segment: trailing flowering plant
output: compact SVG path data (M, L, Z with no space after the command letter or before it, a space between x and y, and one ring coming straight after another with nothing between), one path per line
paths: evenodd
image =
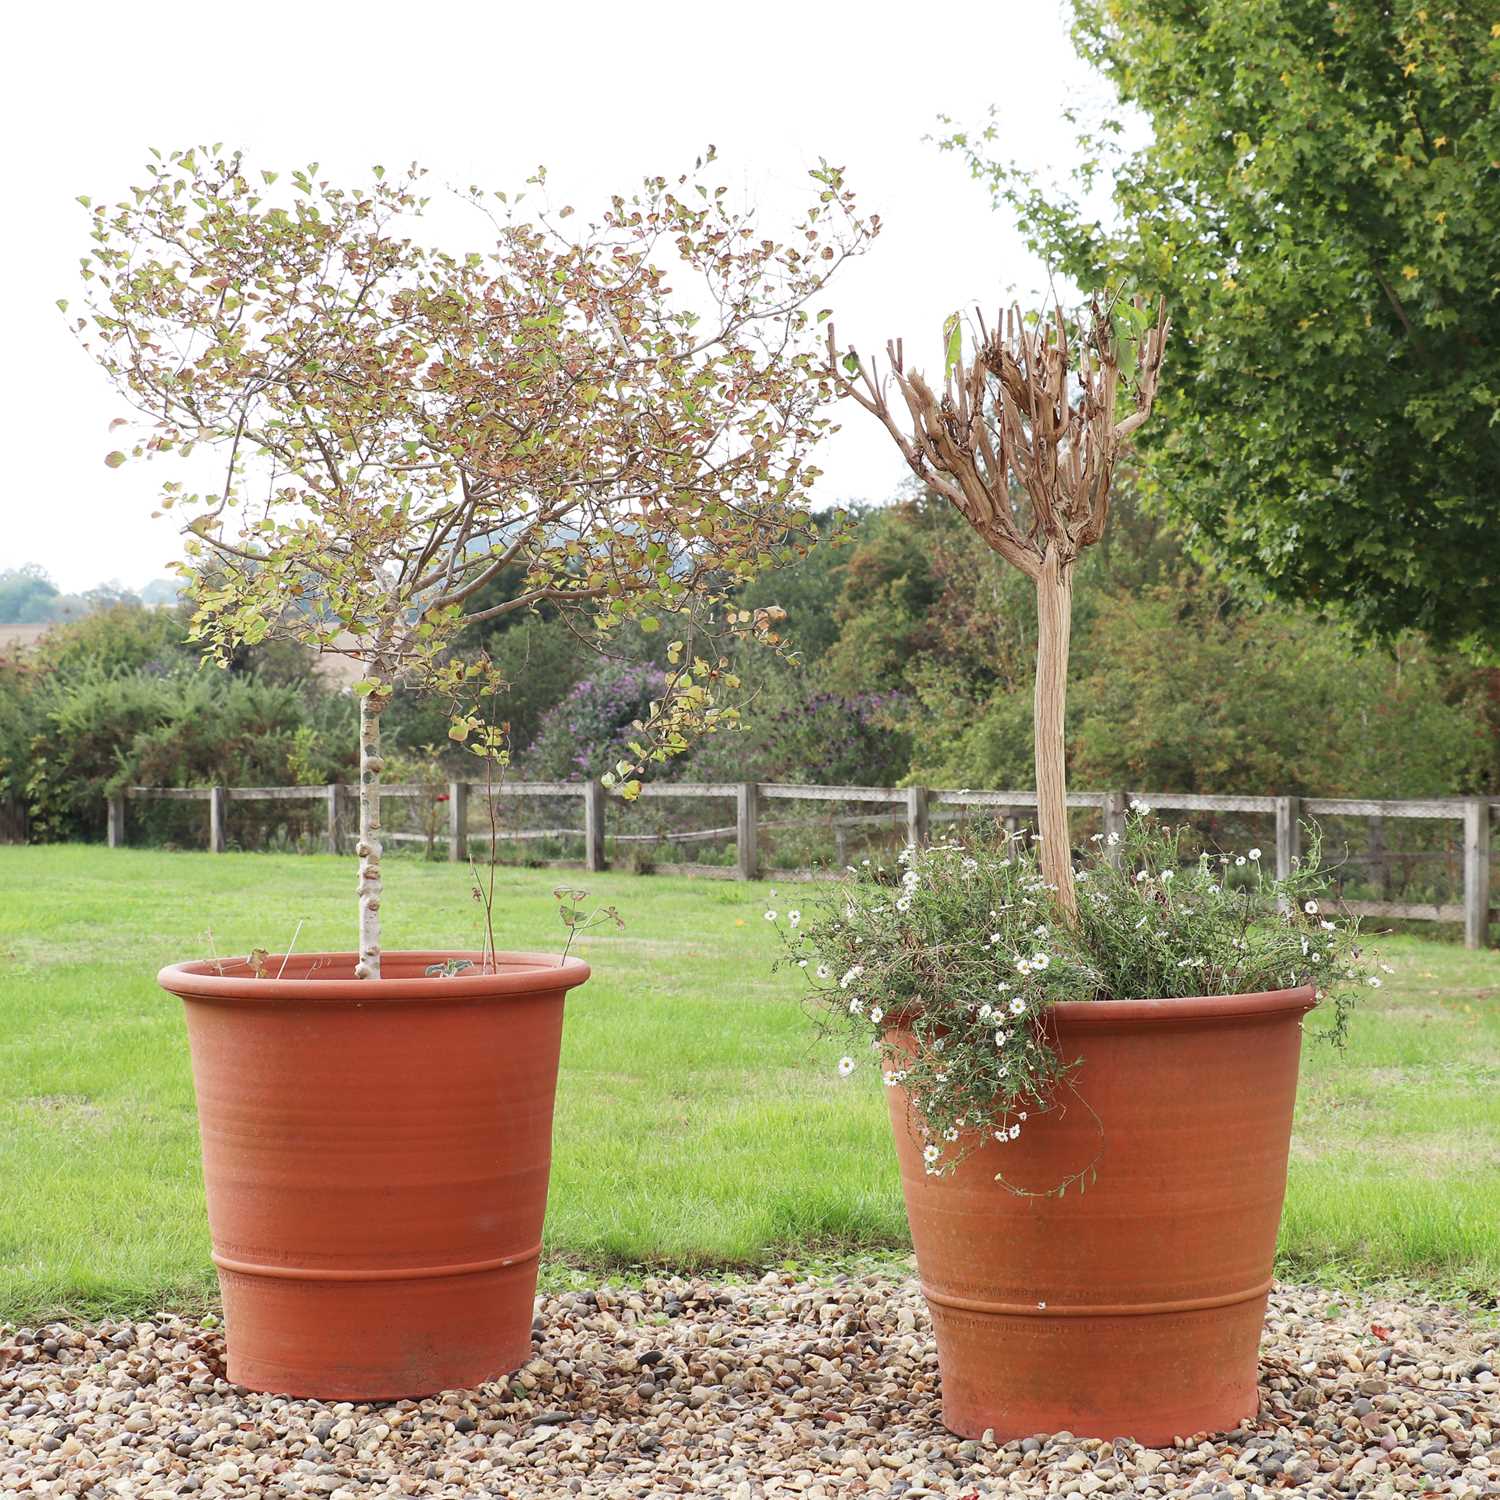
M1238 854L1184 852L1184 829L1159 825L1137 802L1122 835L1095 836L1093 850L1076 871L1077 925L1063 921L1054 891L1041 873L1036 839L1005 834L902 850L894 869L864 861L811 913L766 911L783 936L787 962L802 970L830 1028L857 1043L838 1065L842 1075L854 1072L861 1047L878 1055L886 1086L904 1089L931 1174L947 1171L989 1139L1006 1144L1019 1138L1029 1117L1064 1102L1075 1066L1060 1057L1045 1018L1055 1002L1239 994L1311 984L1333 1009L1327 1037L1342 1041L1358 986L1382 983L1363 963L1357 921L1337 921L1327 907L1319 841L1313 830L1306 855L1283 880L1265 872L1259 848Z

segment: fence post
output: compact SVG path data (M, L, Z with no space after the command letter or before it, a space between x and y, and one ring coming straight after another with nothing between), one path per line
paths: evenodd
M225 852L225 832L226 792L224 787L215 785L209 788L209 851L217 854Z
M908 843L919 848L927 844L929 836L929 790L926 786L913 786L906 788L906 810Z
M757 821L758 817L759 788L756 782L740 783L737 794L737 879L754 881L758 873Z
M1119 866L1122 856L1119 845L1124 833L1128 798L1124 791L1111 791L1104 794L1102 809L1102 827L1105 858L1111 865Z
M605 801L603 784L595 779L589 779L583 787L584 816L585 868L589 871L601 871L606 868L605 855Z
M1464 800L1464 882L1465 946L1471 950L1487 947L1489 918L1491 861L1490 850L1490 815L1487 799L1469 798Z
M1279 795L1275 800L1276 842L1276 871L1278 880L1286 880L1291 876L1295 863L1300 858L1300 798Z
M326 837L328 852L335 855L339 853L338 827L339 809L339 783L327 784L324 790L326 805Z
M448 809L449 819L448 842L448 857L451 862L467 861L468 855L468 803L469 783L459 781L453 781L448 784Z
M107 798L107 842L109 848L122 847L125 842L125 796L123 792L118 792Z
M1367 867L1380 900L1389 900L1391 892L1391 865L1386 857L1385 818L1377 815L1367 818L1368 841L1367 854Z

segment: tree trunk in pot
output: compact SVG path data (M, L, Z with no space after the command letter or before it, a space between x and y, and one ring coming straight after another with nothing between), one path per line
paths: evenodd
M1036 579L1039 630L1034 705L1035 763L1042 873L1048 884L1056 888L1058 902L1070 921L1077 917L1066 799L1066 771L1064 731L1071 623L1072 563L1061 563L1055 546L1049 549Z
M389 698L389 688L383 683L359 699L360 728L359 836L356 851L360 860L357 885L359 917L357 978L377 979L381 977L380 919L379 914L382 890L380 784L383 761L381 754L380 720Z

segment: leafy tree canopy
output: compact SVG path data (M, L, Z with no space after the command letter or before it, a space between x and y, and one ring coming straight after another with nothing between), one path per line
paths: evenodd
M773 239L705 173L712 156L675 181L656 176L611 199L581 228L568 207L524 217L509 194L468 191L490 247L461 254L427 248L414 237L424 206L420 169L341 186L308 169L281 180L215 148L159 157L126 201L90 206L94 249L84 263L91 315L75 327L145 422L134 456L211 454L219 480L201 492L169 479L160 505L182 518L200 634L217 656L278 634L362 660L372 705L401 679L454 701L454 737L487 751L475 703L493 684L474 684L447 648L465 627L546 604L609 633L631 619L653 632L669 618L683 638L635 764L681 750L687 729L718 718L714 687L735 688L702 640L733 632L776 641L772 619L727 609L727 590L810 543L811 448L830 423L818 410L833 393L818 361L816 297L837 265L868 243L878 221L860 218L836 168L817 168L807 209L785 240ZM509 596L479 605L489 584L511 581Z
M1150 142L1131 154L1114 144L1120 123L1082 138L1088 158L1072 190L1054 193L996 154L997 128L948 138L1018 217L1034 248L1086 286L1115 277L1164 293L1179 331L1175 365L1162 393L1166 418L1142 435L1149 478L1198 544L1281 597L1349 617L1365 635L1390 640L1415 627L1440 643L1492 650L1500 644L1500 272L1500 31L1494 0L1429 7L1415 0L1074 0L1076 45L1150 121ZM1098 222L1080 196L1103 173L1113 179L1114 222Z

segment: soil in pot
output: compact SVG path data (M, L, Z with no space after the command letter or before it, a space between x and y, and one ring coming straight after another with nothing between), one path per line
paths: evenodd
M941 1371L945 1425L971 1439L992 1428L1000 1440L1060 1431L1160 1445L1194 1433L1229 1430L1258 1411L1257 1355L1284 1192L1304 1014L1315 1004L1312 989L1304 988L1255 995L1055 1005L1048 1013L1063 1057L1082 1061L1050 1109L1032 1113L1016 1141L988 1140L947 1175L926 1172L921 1135L902 1089L888 1091L920 1277L932 1313ZM1096 1173L1057 1194L1051 1191L1098 1159Z
M242 961L185 963L162 970L158 982L184 1000L199 1113L207 1206L226 1319L229 1379L252 1389L332 1400L390 1399L471 1387L515 1369L531 1357L532 1312L550 1165L553 1106L566 992L589 977L587 964L543 954L503 953L485 974L475 953L385 953L380 980L355 980L353 954L293 955L279 978L256 978ZM427 968L458 959L474 966L450 977L427 975ZM283 962L273 955L264 968L274 976Z

